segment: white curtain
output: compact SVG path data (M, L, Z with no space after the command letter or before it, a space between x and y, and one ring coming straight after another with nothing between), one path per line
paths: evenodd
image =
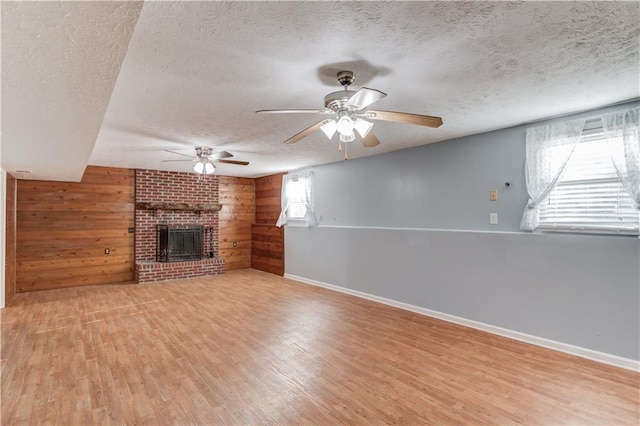
M629 194L633 200L637 209L640 209L640 140L639 136L640 130L640 107L630 108L603 115L602 120L603 130L607 139L608 146L615 168L624 188Z
M288 174L287 175L283 175L281 189L281 212L277 221L276 224L277 227L281 227L282 225L286 225L287 221L287 213L289 209L291 201L290 200L290 191L287 191L287 185L289 181L293 176Z
M526 134L526 147L525 176L527 191L529 199L521 221L521 230L533 231L538 225L538 213L537 208L540 203L545 200L555 186L575 147L579 140L586 120L582 119L541 126L527 129Z
M305 173L296 173L284 175L283 177L281 193L281 212L277 222L276 226L280 227L287 224L291 221L295 221L295 223L301 223L309 227L316 226L318 223L313 208L313 173L310 171ZM302 190L296 191L291 191L291 183L296 183L301 181L303 184L302 189L298 184L297 188ZM301 217L294 214L304 208L304 216Z
M306 175L305 188L305 193L304 202L306 209L304 220L306 226L309 227L317 226L318 222L313 208L313 173L309 171Z

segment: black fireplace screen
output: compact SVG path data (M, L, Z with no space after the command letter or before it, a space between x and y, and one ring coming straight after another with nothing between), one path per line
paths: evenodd
M156 260L160 262L171 262L202 259L203 227L199 225L195 225L186 227L171 227L167 225L157 225L157 239Z

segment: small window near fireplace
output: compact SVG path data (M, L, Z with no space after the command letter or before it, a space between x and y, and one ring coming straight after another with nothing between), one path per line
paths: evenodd
M175 226L163 225L157 225L157 238L156 261L163 262L173 262L193 260L202 260L203 228L201 225Z

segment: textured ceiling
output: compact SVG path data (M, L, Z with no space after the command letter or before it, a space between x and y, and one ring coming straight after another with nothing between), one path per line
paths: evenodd
M93 151L88 163L95 165L189 171L190 162L162 162L179 158L164 149L190 154L198 144L232 152L237 159L251 161L247 167L220 164L218 172L225 175L256 176L341 160L342 154L320 132L290 146L281 142L322 118L311 115L255 115L254 110L280 108L323 108L323 95L339 89L334 73L342 69L356 71L355 90L363 85L385 91L389 96L375 104L375 108L442 116L445 124L437 129L377 121L373 128L382 144L368 150L355 143L349 146L352 159L506 127L551 116L589 109L639 97L640 4L635 2L145 2L120 69L122 50L136 17L135 7L122 3L66 3L67 13L52 14L47 3L40 3L7 27L3 4L3 167L11 172L17 163L5 163L4 143L8 143L13 156L28 159L40 149L53 156L64 141L47 136L63 112L65 132L89 140L101 115L115 72L120 71L94 147L95 136L81 147L82 155L71 157L66 149L62 152L74 166L87 165L87 153ZM71 41L68 32L52 31L75 20L80 29L92 30ZM80 74L79 92L59 82L62 73ZM23 26L49 25L46 44L34 33L24 33ZM16 123L10 135L5 131L8 107ZM16 70L28 74L5 85L6 71L15 76ZM46 121L42 130L28 120ZM53 92L45 87L52 81L60 87ZM26 99L20 108L11 104L22 97ZM44 54L46 45L60 54ZM48 101L34 110L28 110L42 100ZM95 87L87 84L93 72ZM12 53L5 56L5 42ZM75 124L67 118L76 113ZM5 88L14 88L7 98Z
M2 1L2 168L20 178L75 181L81 179L94 146L122 62L142 6L142 2L14 2ZM18 170L31 172L21 174Z

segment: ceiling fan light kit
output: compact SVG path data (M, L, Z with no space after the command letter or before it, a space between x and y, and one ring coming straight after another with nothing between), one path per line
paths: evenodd
M195 157L177 152L168 150L164 151L190 158L185 160L163 160L163 162L171 162L190 161L194 162L193 171L198 174L204 176L214 174L216 170L216 168L213 162L237 165L249 165L248 161L232 160L228 159L229 157L233 157L233 155L226 151L222 151L214 153L214 147L197 146L195 147L196 155Z
M341 134L340 137L340 142L344 143L348 143L353 141L355 140L355 136L352 132L351 134L345 135Z
M197 173L203 175L209 175L215 173L215 167L212 162L210 158L214 148L208 147L199 146L195 148L196 151L197 161L194 166L193 170Z
M376 147L380 142L371 131L373 123L362 118L404 123L429 127L439 127L442 123L442 119L438 117L390 111L376 111L366 109L371 105L387 96L384 92L374 89L363 87L357 91L348 90L355 78L353 71L341 71L337 73L337 80L345 89L330 93L324 97L325 110L319 110L290 109L284 110L260 110L255 112L272 114L283 113L311 113L329 115L333 115L333 119L325 119L307 128L286 140L285 143L295 143L319 129L331 140L337 131L339 135L338 149L342 151L344 147L345 159L347 159L346 144L358 139L365 148Z
M196 173L201 174L210 175L208 174L213 174L216 170L214 165L210 162L207 160L202 160L204 161L199 161L195 164L193 169Z
M366 137L372 128L374 124L361 118L357 118L355 121L354 126L355 129L362 138Z
M325 124L320 127L320 128L329 140L330 139L331 139L337 130L337 124L335 120L330 120Z

